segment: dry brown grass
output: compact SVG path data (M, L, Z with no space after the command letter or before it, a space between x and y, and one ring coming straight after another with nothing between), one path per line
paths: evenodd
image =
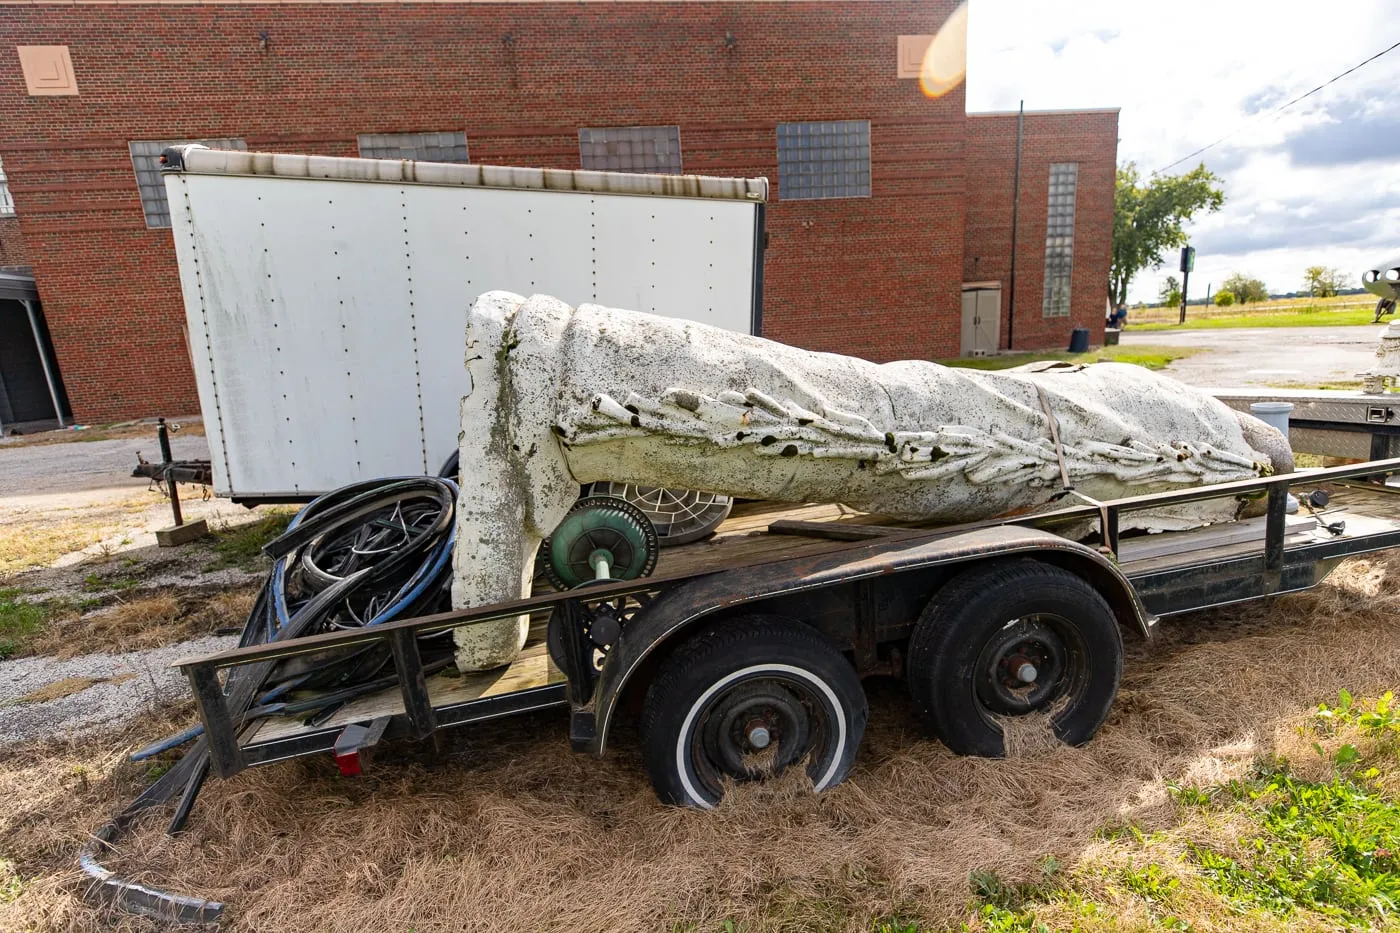
M99 683L120 683L133 679L137 674L124 674L110 677L68 677L48 684L21 697L19 702L41 703L77 694Z
M1228 817L1206 813L1185 821L1166 789L1167 780L1215 780L1272 751L1308 754L1293 724L1342 688L1373 695L1400 684L1400 560L1354 561L1317 593L1165 623L1154 645L1130 644L1123 687L1113 714L1097 739L1082 749L1055 747L1005 761L958 758L921 736L893 683L871 683L872 719L856 769L847 783L817 798L803 793L798 781L744 789L713 814L666 808L655 802L628 736L604 762L570 754L561 716L542 716L481 726L457 736L440 758L412 746L386 747L363 779L341 780L328 760L314 759L263 768L208 785L185 835L164 837L161 814L132 834L112 866L149 882L229 902L226 929L268 931L654 930L715 929L728 917L745 930L867 929L872 919L893 916L953 927L968 917L970 872L990 869L1007 882L1039 879L1041 858L1050 854L1109 908L1099 919L1085 919L1051 904L1037 918L1051 925L1137 930L1151 923L1150 907L1122 891L1105 872L1117 860L1170 855L1172 834L1195 833L1229 851L1240 832ZM0 929L109 930L112 919L77 900L70 859L86 833L137 791L137 773L108 750L59 749L0 764L0 856L14 860L24 881L16 899L0 907ZM1312 923L1223 914L1217 905L1185 903L1176 911L1202 929L1296 929ZM1102 827L1126 823L1164 831L1160 849L1126 848L1095 835ZM90 775L80 784L68 772L77 761ZM120 928L145 929L144 921L124 920Z
M127 761L127 755L149 737L182 728L192 714L192 703L145 717L122 732L77 742L54 740L0 751L0 861L0 930L11 932L65 929L69 921L56 919L64 914L92 929L106 929L103 918L87 907L74 914L76 883L76 852L89 833L126 804L150 781L150 767ZM22 887L18 900L5 901L5 875L17 876Z
M158 489L131 487L130 494L120 498L92 498L77 494L73 499L79 504L39 504L20 498L9 500L0 511L0 582L4 582L8 576L51 565L61 557L91 548L87 561L107 561L147 528L153 517L165 525L169 514L168 501ZM181 502L200 502L206 497L203 487L186 486L180 489Z
M43 630L20 645L17 655L49 655L66 658L97 652L119 652L146 649L209 634L220 628L242 627L254 602L255 592L251 590L235 590L211 595L187 592L165 592L117 600L113 605L80 615L76 610L56 610Z
M0 510L0 579L11 573L49 565L62 556L90 547L132 527L137 518L159 501L146 494L118 501L92 503L73 508L39 508L13 507Z

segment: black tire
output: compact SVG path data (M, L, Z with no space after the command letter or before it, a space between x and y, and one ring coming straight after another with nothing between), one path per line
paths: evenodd
M1090 740L1106 719L1121 678L1123 650L1120 628L1107 602L1088 582L1069 572L1031 559L971 569L946 584L925 608L910 639L906 676L916 710L927 727L956 754L996 757L1005 756L1004 734L997 719L1059 708L1050 722L1058 739L1074 746Z
M661 666L646 695L640 729L644 761L654 789L662 802L708 809L720 802L725 776L742 782L770 777L809 756L808 773L819 792L846 778L861 740L869 709L858 676L849 661L816 631L799 622L772 616L734 618L683 642ZM771 743L761 751L751 743L758 723Z

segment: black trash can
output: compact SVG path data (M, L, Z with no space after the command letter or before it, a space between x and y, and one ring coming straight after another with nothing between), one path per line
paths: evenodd
M1075 353L1080 353L1087 352L1089 348L1090 331L1086 328L1074 328L1072 331L1068 352Z

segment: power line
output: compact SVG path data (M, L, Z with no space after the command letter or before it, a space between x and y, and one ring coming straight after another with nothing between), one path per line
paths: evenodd
M1399 41L1335 76L1314 88L1273 109L1262 116L1275 116L1293 105L1318 92L1330 85L1400 47ZM1160 174L1209 150L1240 132L1239 127L1222 137L1155 171L1154 174Z

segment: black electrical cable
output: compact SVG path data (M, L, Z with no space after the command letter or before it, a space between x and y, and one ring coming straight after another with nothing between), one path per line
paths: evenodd
M321 633L378 625L400 617L426 615L449 608L457 485L449 479L425 476L378 480L349 485L318 498L299 513L283 535L263 548L275 562L244 627L239 647ZM315 709L384 687L381 673L392 660L387 644L372 644L233 668L226 690L232 717L243 723L274 714L290 715ZM437 670L450 663L451 643L435 636L423 639L424 666ZM136 752L135 758L145 758L200 737L203 730L197 726ZM335 690L322 704L315 701L277 702L294 689Z
M437 476L457 481L459 470L459 460L460 450L455 448L444 462L439 471Z
M1293 105L1312 95L1372 62L1386 55L1400 47L1400 42L1397 42L1340 73L1308 91L1295 97L1261 116L1276 116ZM1157 170L1153 174L1160 174L1209 150L1238 134L1244 127L1238 127L1218 139Z

